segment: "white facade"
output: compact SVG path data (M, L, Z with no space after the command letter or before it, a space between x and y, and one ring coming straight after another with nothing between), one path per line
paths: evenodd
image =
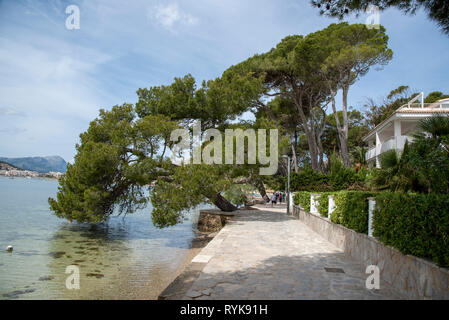
M368 143L368 150L366 154L366 161L370 164L380 168L380 157L382 153L391 150L402 151L407 140L410 142L413 140L413 135L416 130L420 120L426 118L442 114L449 115L449 99L443 99L431 104L424 104L423 99L424 94L422 93L407 104L401 107L391 116L378 125L365 136L363 140ZM413 103L417 98L421 98L421 103Z

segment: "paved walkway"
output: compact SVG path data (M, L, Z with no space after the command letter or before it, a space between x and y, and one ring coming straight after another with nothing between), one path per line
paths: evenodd
M381 281L381 290L368 290L365 286L366 276L365 271L366 267L344 256L343 252L314 232L301 222L284 214L285 209L264 207L259 210L240 211L194 259L191 268L196 269L196 273L190 274L189 287L181 296L172 296L166 298L200 299L401 299L400 295Z

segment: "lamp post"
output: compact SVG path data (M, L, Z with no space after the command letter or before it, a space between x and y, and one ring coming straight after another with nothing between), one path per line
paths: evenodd
M284 158L286 158L288 163L288 171L287 188L287 215L290 215L290 170L291 172L290 165L290 157L286 155L285 155L281 157Z

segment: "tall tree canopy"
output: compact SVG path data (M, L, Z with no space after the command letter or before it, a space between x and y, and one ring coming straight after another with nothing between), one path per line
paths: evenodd
M339 136L340 154L345 165L350 166L350 157L348 145L349 119L348 121L348 95L350 86L353 85L358 78L366 74L370 68L376 65L381 66L387 64L392 58L393 52L388 47L388 37L385 33L385 28L381 26L379 29L368 29L364 24L356 24L350 25L346 23L331 24L328 28L314 34L315 36L328 53L327 57L321 67L322 75L328 85L331 94L332 104L331 103L335 118L337 131ZM335 97L338 89L342 90L342 122L337 116Z
M118 205L122 213L131 213L145 205L148 200L144 193L144 187L156 179L167 175L172 165L164 156L165 147L171 145L169 139L171 131L178 127L176 123L162 115L150 115L137 119L132 105L125 104L120 106L114 106L111 111L100 110L100 116L91 123L88 130L80 135L81 143L76 146L77 151L74 164L67 167L66 175L60 179L60 183L57 200L49 198L50 206L57 216L71 220L82 222L103 222L114 212L114 208Z
M284 102L289 101L291 109L291 114L296 113L307 138L312 166L317 169L322 169L323 157L322 148L320 148L320 137L324 129L325 108L327 95L326 87L317 85L321 81L313 71L320 67L316 64L314 48L307 43L302 35L285 37L277 46L267 53L255 56L237 65L230 68L227 72L234 74L238 77L246 79L246 87L251 88L255 82L263 84L254 100L253 106L256 110L263 111L266 116L275 121L279 121L279 113L271 108L274 104L268 102L275 97L284 97Z
M138 89L138 103L115 106L109 111L101 110L98 118L92 121L87 131L81 134L74 163L68 166L67 174L61 180L56 199L49 198L50 207L57 216L82 222L102 222L115 212L127 214L145 206L149 200L153 205L152 218L155 226L164 227L179 223L190 209L204 202L212 203L225 212L236 210L236 203L231 203L225 196L230 195L240 203L243 197L235 196L236 190L244 190L241 186L249 184L255 188L266 198L264 181L280 181L275 178L267 179L260 170L270 165L269 172L286 175L285 167L278 157L284 154L292 154L294 161L294 169L298 169L298 155L309 161L313 169L325 170L327 139L337 129L340 154L348 151L342 147L342 140L348 145L350 122L345 101L349 87L373 65L386 63L391 57L391 52L386 46L388 38L385 34L385 29L369 30L363 25L351 25L342 23L331 25L322 31L305 36L297 35L288 36L268 52L254 56L224 71L221 77L204 82L199 86L191 75L175 79L171 84ZM206 152L211 159L226 159L222 162L210 164L197 164L190 161L175 163L168 157L182 152L174 148L179 141L172 141L172 132L182 128L189 138L186 148L193 155ZM236 134L231 139L245 145L244 154L238 153L236 146L230 151L222 144L215 144L217 137L228 130ZM279 129L265 141L263 136L255 135L257 146L249 146L248 138L255 129ZM343 109L339 114L335 107L335 94L339 89L344 91ZM212 129L218 134L195 141L195 132ZM256 115L255 121L241 121L241 115L249 111ZM328 119L327 108L333 102L335 122ZM301 153L299 149L307 144L307 152ZM244 135L234 129L249 130ZM228 152L232 153L232 161L227 160ZM145 191L150 185L153 189L149 194ZM255 153L248 152L254 147Z
M431 20L436 22L441 29L445 34L449 35L449 2L446 0L311 0L312 5L320 9L320 14L322 14L342 19L344 16L354 12L358 13L363 12L371 5L377 6L380 10L384 10L390 7L394 7L407 14L415 14L417 10L421 8L425 10Z
M229 128L254 129L262 128L269 129L273 127L271 122L236 124L230 122L252 106L247 104L250 93L234 89L239 83L220 78L206 82L198 89L192 76L188 75L182 78L175 78L174 82L167 86L157 86L137 90L139 99L135 106L128 104L113 107L110 111L101 110L98 118L92 121L87 131L81 134L74 164L68 166L66 175L61 178L59 189L56 199L49 198L50 207L58 217L84 222L103 222L118 209L119 214L127 214L145 206L149 200L153 205L152 218L155 225L163 227L175 224L181 221L185 212L201 203L210 202L226 212L238 209L222 195L234 185L250 183L265 196L264 186L258 171L262 165L260 160L255 164L216 164L212 165L186 163L177 166L170 160L167 154L173 152L172 148L176 141L171 141L171 135L174 130L182 128L192 131L194 126L201 123L201 129L218 129L222 132ZM150 195L145 191L150 185L154 187ZM209 142L205 141L200 147L205 149ZM264 151L271 150L269 142Z
M289 105L291 111L287 113L291 127L291 121L296 121L303 131L307 141L312 169L323 171L325 158L322 139L326 125L326 113L328 106L332 101L333 111L336 115L335 95L341 89L343 99L342 104L343 120L336 118L336 126L338 130L340 153L346 166L350 166L350 157L348 147L348 108L347 101L349 88L358 78L366 74L373 65L383 66L392 59L392 51L388 47L388 37L385 33L385 28L369 29L363 24L356 24L341 23L333 24L326 28L306 36L294 35L286 37L274 48L267 53L256 55L237 65L230 68L227 72L233 75L238 75L240 79L245 79L243 88L257 88L253 103L255 108L271 119L279 121L279 101L284 106ZM276 103L268 103L272 98L283 98ZM292 134L292 149L295 141Z

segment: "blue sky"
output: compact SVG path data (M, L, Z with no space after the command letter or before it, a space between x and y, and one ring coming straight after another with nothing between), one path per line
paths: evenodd
M323 28L338 20L319 16L318 11L311 7L308 0L229 0L117 1L113 0L87 1L50 1L0 0L0 156L14 157L29 156L60 155L71 162L79 135L97 115L100 108L108 109L117 104L136 102L137 88L170 83L173 78L190 73L199 81L219 77L226 68L251 56L271 49L285 36L293 34L306 34ZM352 87L349 93L349 103L360 110L368 96L379 100L399 85L408 85L416 91L437 91L449 92L449 40L421 11L415 16L406 16L393 8L380 14L380 23L386 27L394 55L392 62L381 71L372 70ZM68 30L65 25L67 5L76 4L80 10L80 30ZM367 14L359 17L349 17L349 22L365 22Z

